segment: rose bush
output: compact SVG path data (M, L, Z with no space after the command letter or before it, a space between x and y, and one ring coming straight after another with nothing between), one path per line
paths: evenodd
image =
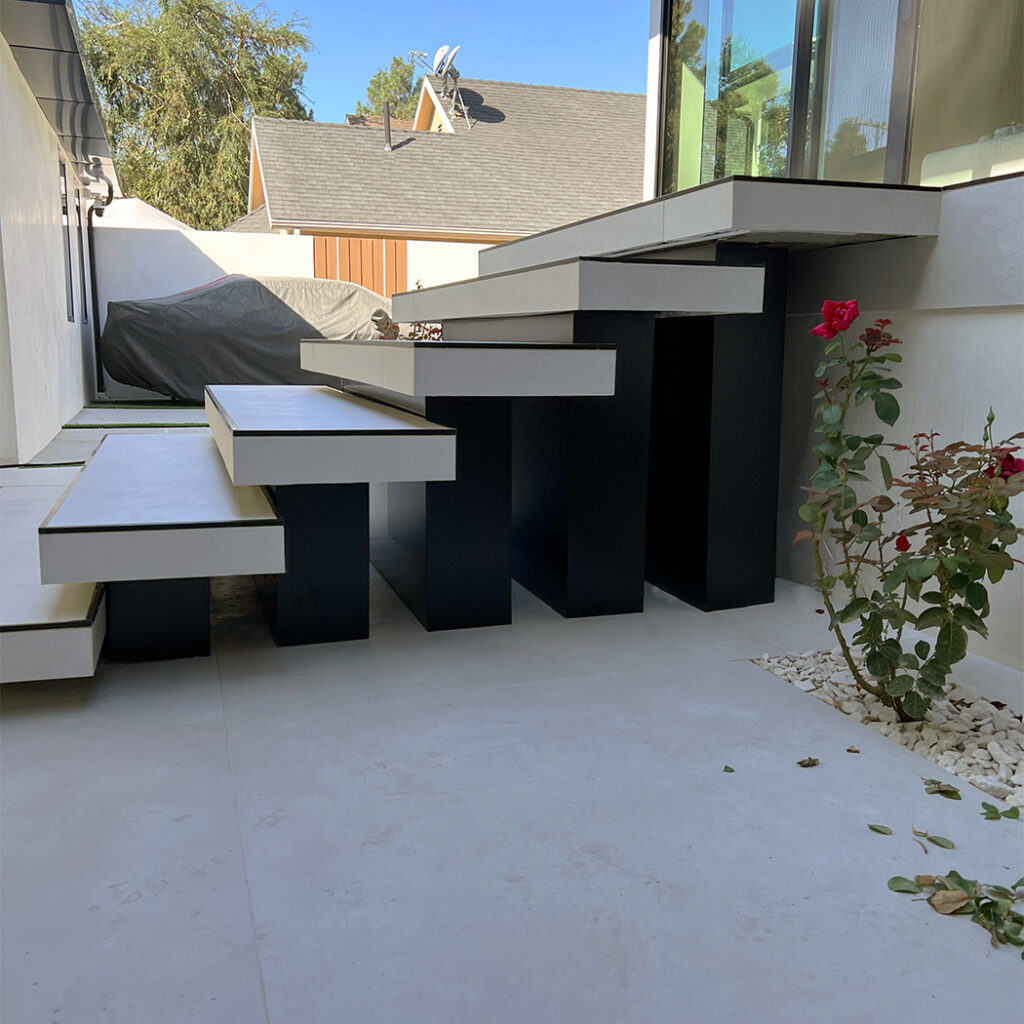
M852 343L842 336L859 316L857 301L826 302L822 308L823 322L810 332L829 341L815 373L820 402L814 411L823 440L812 449L819 458L799 514L808 525L793 542L812 541L818 584L847 665L859 685L909 720L922 718L932 700L943 696L952 667L966 655L968 632L988 635L984 621L990 612L989 591L1015 563L1007 550L1020 537L1009 510L1009 498L1024 491L1024 460L1015 456L1024 432L994 445L990 410L979 444L958 441L938 448L935 433L918 433L910 446L887 443L880 432L863 436L846 429L850 408L870 402L879 421L893 427L901 412L894 393L903 385L891 372L902 359L898 352L886 350L901 343L886 330L892 321L879 319ZM938 629L933 640L919 639L909 651L903 647L906 629ZM909 453L908 471L895 477L886 451ZM876 467L886 490L866 496L869 465ZM857 623L851 644L862 653L864 669L855 657L842 626ZM895 517L901 528L888 530L885 518Z

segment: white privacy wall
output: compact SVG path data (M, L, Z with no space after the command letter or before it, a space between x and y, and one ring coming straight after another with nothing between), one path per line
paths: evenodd
M805 498L801 490L814 466L813 371L824 343L807 333L816 322L823 299L857 299L862 312L855 333L881 316L893 319L903 361L896 370L904 388L896 393L903 413L894 428L879 428L894 443L908 443L915 432L938 430L938 443L979 439L990 404L995 412L997 440L1024 428L1024 180L1019 177L954 188L943 194L940 233L937 239L892 240L791 255L784 384L780 482L779 576L812 583L814 572L809 546L792 547L792 537L802 526L796 511ZM1024 670L1024 567L1018 567L993 588L989 641L971 636L975 653ZM869 406L858 411L866 433L875 432ZM1024 521L1024 495L1012 502L1018 524ZM906 467L895 452L894 471ZM1013 554L1024 560L1023 540Z
M91 349L89 328L82 324L77 239L73 237L71 254L76 322L69 322L66 313L64 245L58 184L59 147L55 136L21 74L6 41L0 38L0 234L2 286L0 290L0 439L0 458L4 462L28 462L82 406L87 396ZM67 163L68 185L72 191L76 182Z
M421 287L426 287L474 278L478 276L478 252L487 246L474 243L424 241L410 240L407 244L407 289L411 291Z
M168 225L156 226L143 222L138 226L126 226L106 214L95 221L95 256L97 264L97 284L101 323L105 322L108 301L157 298L200 286L230 274L242 274L255 277L313 277L313 239L309 236L217 231L200 231Z

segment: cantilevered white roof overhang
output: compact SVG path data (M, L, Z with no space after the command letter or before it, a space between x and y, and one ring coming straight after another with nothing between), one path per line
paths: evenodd
M86 180L97 176L95 168L114 186L115 195L120 192L102 118L88 72L82 61L79 28L71 5L63 0L0 0L0 28L25 79L80 177Z

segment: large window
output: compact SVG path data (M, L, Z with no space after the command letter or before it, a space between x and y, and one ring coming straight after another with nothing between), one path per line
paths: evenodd
M1024 169L1024 0L666 0L665 45L663 60L660 191L664 194L733 175L804 177L829 180L937 185L996 176Z
M666 36L661 192L669 192L735 174L773 176L785 175L797 0L670 0Z

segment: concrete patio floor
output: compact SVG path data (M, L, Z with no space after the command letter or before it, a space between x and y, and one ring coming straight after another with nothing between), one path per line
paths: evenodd
M3 1020L12 1024L201 1024L441 1024L660 1024L664 1022L1019 1022L1024 1004L1024 974L1018 950L991 947L982 929L886 889L889 876L948 871L1007 885L1024 874L1024 824L980 817L983 794L962 783L962 803L925 795L920 776L945 777L936 767L749 663L760 653L832 646L811 590L780 581L776 605L705 615L652 589L644 615L566 621L518 589L513 626L428 635L377 578L370 641L275 649L242 588L219 590L215 657L141 665L101 664L94 680L3 687ZM910 836L911 825L952 838L957 849L922 852ZM889 838L868 831L868 822L891 826ZM817 769L796 767L806 754L821 759Z

